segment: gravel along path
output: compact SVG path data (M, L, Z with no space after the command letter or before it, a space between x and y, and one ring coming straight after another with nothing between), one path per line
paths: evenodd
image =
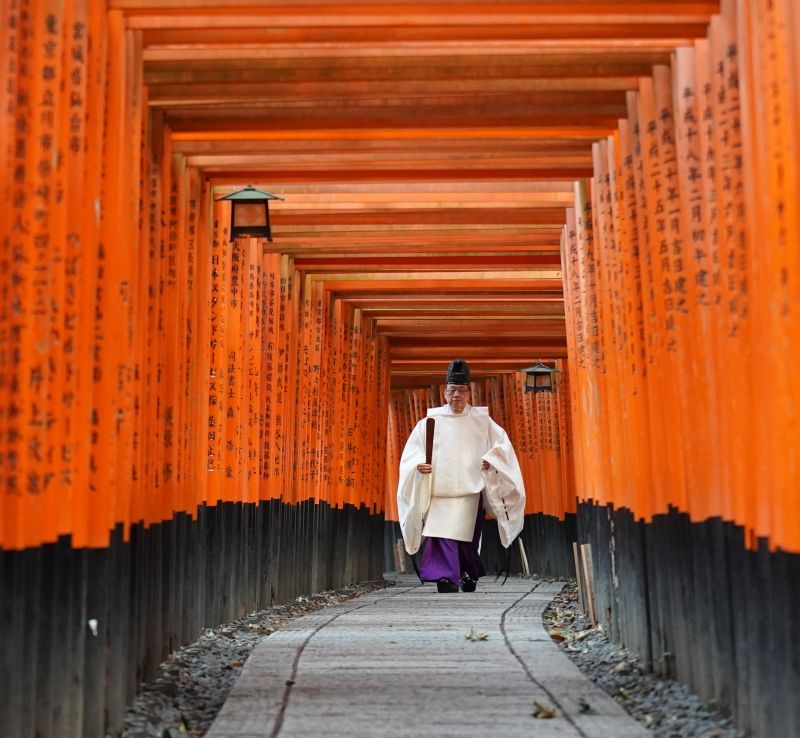
M369 592L393 585L392 581L373 581L321 593L299 597L292 602L252 613L236 621L205 631L195 642L178 650L161 665L161 675L152 682L142 685L142 691L126 714L122 731L111 733L109 738L197 738L205 734L225 701L247 658L257 642L294 619L327 606L349 600Z
M543 615L544 623L551 636L584 673L611 695L625 710L652 730L656 738L745 738L746 733L736 728L731 719L723 716L705 704L682 683L663 679L642 670L634 654L609 641L600 627L592 629L578 607L576 584L571 582L550 604Z

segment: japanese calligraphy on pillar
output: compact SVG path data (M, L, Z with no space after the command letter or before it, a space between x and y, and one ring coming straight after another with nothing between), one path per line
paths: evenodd
M660 153L659 172L663 179L654 183L654 187L663 187L663 197L657 199L658 216L656 222L659 247L659 263L663 281L663 293L667 351L678 352L682 328L688 313L689 305L684 257L684 239L682 230L681 191L676 158L675 135L675 122L673 110L673 89L671 68L658 66L654 70L655 103L658 118L657 133Z
M711 305L709 296L711 267L710 251L706 241L708 216L703 184L703 145L701 113L702 90L697 88L697 60L694 48L681 48L676 51L675 62L675 76L676 150L677 164L683 202L682 212L686 242L686 266L689 283L690 304L704 311Z
M691 234L694 260L697 265L696 280L697 288L697 301L708 306L720 306L722 302L721 286L722 282L720 262L717 192L716 182L717 162L715 107L715 98L711 75L707 41L698 42L695 54L696 58L699 162L697 170L690 169L689 176L692 181L696 181L702 186L703 206L707 214L703 226L692 229Z
M587 369L598 369L601 364L600 317L597 290L597 271L591 202L585 187L582 183L575 183L575 208L577 244L579 255L580 282L579 293L582 307L581 311Z
M207 444L207 469L211 472L220 470L222 466L221 441L223 434L223 412L227 404L225 394L224 360L226 347L225 332L225 291L227 264L226 233L219 220L219 213L215 213L211 242L211 268L209 359L209 380ZM217 502L215 497L211 502Z
M716 152L716 165L715 178L721 284L723 310L727 317L727 331L730 338L740 337L748 312L748 263L744 193L739 80L738 49L731 23L726 19L720 19L712 25L711 46L711 62L714 121L712 144ZM773 107L775 117L779 119L775 129L777 137L775 155L780 159L786 156L786 142L780 139L784 115L790 115L789 109L777 110ZM763 93L770 96L777 86L769 83Z
M245 481L247 488L246 499L251 502L258 500L258 486L260 461L259 422L261 403L262 382L261 373L261 339L262 335L261 324L262 316L261 305L263 300L262 287L261 248L260 243L255 239L250 239L247 257L247 300L245 306L246 330L245 329L246 373L247 419L246 432L247 436L245 464Z
M360 426L358 422L360 411L362 393L359 380L359 361L363 344L361 314L360 310L354 310L348 328L348 353L347 372L344 378L344 383L347 388L347 400L346 442L344 461L344 486L349 495L354 488L356 483L356 466L358 462L358 449L356 443Z
M633 164L635 173L636 204L638 239L638 249L642 276L643 334L646 339L644 350L648 365L652 365L656 359L655 348L659 334L650 328L657 324L656 307L656 295L654 285L656 280L654 250L657 246L651 235L651 222L654 222L654 216L648 206L648 186L650 175L646 167L646 157L658 156L658 140L651 141L657 131L655 122L645 113L654 106L651 80L643 79L639 93L628 93L629 116L632 122L631 128Z
M612 328L615 359L622 362L625 354L629 351L628 342L629 337L625 329L626 323L626 313L623 250L627 249L624 204L624 196L619 181L622 175L619 165L617 150L619 145L617 136L610 136L607 141L606 164L608 171L607 217L610 233L613 237L613 250L605 260L605 270L610 282L608 290L610 297L609 312Z
M187 185L188 191L185 195L183 252L183 271L185 278L186 299L184 303L182 321L183 328L181 378L184 389L179 442L180 450L180 467L177 473L180 479L197 484L194 472L195 450L192 443L194 429L198 428L196 413L197 403L192 402L196 391L191 357L197 353L201 318L197 313L198 307L198 293L203 282L197 279L197 256L198 250L197 227L197 202L196 189L197 185L194 176ZM194 509L193 503L190 510Z
M240 470L242 443L242 380L243 358L242 325L243 295L242 275L243 271L244 239L238 238L230 244L229 269L227 285L226 317L225 335L226 345L223 360L224 426L224 439L221 451L222 459L224 499L232 501L237 499L241 477Z
M593 144L593 160L595 164L595 174L592 184L592 206L593 230L602 248L596 250L596 277L598 288L598 321L603 323L604 329L601 341L601 360L599 368L601 372L606 373L609 361L615 361L619 348L616 327L619 318L618 309L621 303L618 288L618 256L617 239L618 229L615 228L612 187L612 172L609 166L608 141L601 141ZM614 353L609 357L609 351Z
M642 381L646 374L646 366L643 307L642 302L642 272L639 245L639 236L636 191L636 170L634 165L632 123L629 118L620 122L619 135L617 139L617 191L620 226L619 248L623 286L624 312L624 371L632 381L631 389L636 395L642 391Z
M294 312L296 301L294 295L294 279L292 266L288 257L283 256L280 261L279 298L277 343L276 380L274 422L272 454L273 462L273 473L277 474L283 485L285 472L289 469L287 456L291 448L290 444L293 438L293 431L289 419L294 411L292 406L294 395L290 382L293 378L293 362L296 357L294 345Z
M29 197L26 185L30 165L28 159L28 139L32 125L32 36L30 3L21 0L7 6L8 24L12 32L7 42L14 51L8 55L8 67L5 71L10 84L4 101L14 128L5 134L13 140L13 147L4 147L0 155L5 157L8 151L11 158L7 171L11 173L10 181L4 178L3 185L4 206L10 203L8 223L3 223L3 265L10 278L3 281L2 315L5 328L3 335L4 366L3 387L5 437L3 441L3 489L10 520L7 529L7 545L15 546L23 543L25 534L18 516L23 515L21 496L27 492L26 471L26 454L23 444L27 442L26 426L32 410L22 403L20 392L25 390L30 368L23 342L26 324L26 298L30 276L25 266L30 257L29 230L26 213Z
M567 339L573 345L570 353L576 366L580 369L585 369L587 365L585 350L581 285L580 257L575 208L567 208L566 213L566 222L562 236L561 245L561 257L564 281L565 313L567 317Z
M163 397L163 410L160 416L161 444L163 454L160 466L160 477L163 484L174 490L177 479L178 441L176 434L180 409L179 384L179 352L165 347L175 347L178 342L179 305L183 302L179 294L182 290L178 283L179 236L179 226L182 214L179 210L179 173L173 156L165 220L167 227L164 237L163 261L161 266L163 278L160 293L162 301L160 308L162 318L160 327L166 337L163 359L164 392Z
M260 424L262 456L262 477L266 482L267 498L271 498L274 493L273 481L274 471L274 461L272 447L273 426L277 385L277 371L276 364L278 345L278 336L277 332L279 304L278 284L280 277L280 258L273 254L264 255L262 302L264 313L262 325L262 413Z

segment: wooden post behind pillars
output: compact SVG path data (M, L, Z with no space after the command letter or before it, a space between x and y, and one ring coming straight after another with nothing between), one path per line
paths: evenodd
M580 545L582 569L585 586L585 594L589 618L592 625L597 625L597 620L595 608L594 595L593 564L591 549L591 545L587 543Z
M582 612L587 613L586 600L586 590L584 580L582 562L582 558L579 544L576 542L572 543L574 561L576 574L576 580L578 592L579 605Z

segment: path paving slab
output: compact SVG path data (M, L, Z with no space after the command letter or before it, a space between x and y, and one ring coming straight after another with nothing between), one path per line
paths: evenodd
M411 577L399 575L395 586L303 616L263 640L250 656L207 738L253 738L305 736L428 736L486 736L554 738L645 738L652 735L582 673L551 640L542 623L543 610L565 583L511 578L502 586L488 578L481 580L475 593L438 594L434 584L422 585ZM555 717L543 720L532 717L535 701L555 711ZM472 641L466 637L472 630L488 639ZM581 712L581 703L590 705L590 713Z

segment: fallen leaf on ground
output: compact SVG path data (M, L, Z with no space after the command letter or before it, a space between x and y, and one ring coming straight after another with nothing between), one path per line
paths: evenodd
M486 634L476 632L474 628L471 628L469 634L466 635L465 639L475 642L488 640L489 636Z
M554 718L556 713L555 709L545 705L535 700L533 704L534 710L532 716L538 719L550 719Z

